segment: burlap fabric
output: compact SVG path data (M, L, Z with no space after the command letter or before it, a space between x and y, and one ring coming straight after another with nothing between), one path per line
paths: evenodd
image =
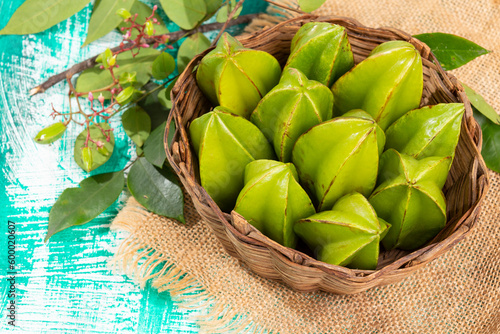
M282 284L261 278L226 254L208 226L201 220L189 200L185 210L187 224L183 225L147 212L131 198L112 224L112 228L126 230L131 234L121 245L112 261L143 284L150 279L159 290L168 290L180 306L200 308L204 312L198 319L202 331L210 333L250 332L311 333L500 333L500 175L490 171L491 187L483 205L480 219L470 235L450 251L400 283L373 289L354 295L335 295L323 292L309 293L297 293ZM496 109L500 111L500 98L497 93L500 89L500 0L390 0L329 0L316 14L351 16L366 25L374 27L391 26L413 34L428 32L446 32L464 36L494 52L454 71L458 78L482 94Z

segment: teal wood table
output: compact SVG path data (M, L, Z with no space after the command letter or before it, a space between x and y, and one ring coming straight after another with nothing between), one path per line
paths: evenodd
M84 41L92 6L90 3L84 10L42 33L24 36L0 36L0 236L0 272L2 285L0 307L0 333L198 333L196 323L189 319L191 311L177 308L172 302L168 292L158 293L148 286L142 290L129 278L112 272L106 263L125 235L109 231L109 225L128 196L124 192L115 204L90 223L63 231L55 235L47 245L43 241L47 229L49 210L65 188L74 187L88 175L79 168L72 158L74 140L82 128L72 123L61 140L51 145L37 145L31 139L41 128L54 122L49 117L52 103L57 110L67 111L67 83L59 83L45 93L30 98L28 91L49 77L64 70L70 66L119 43L120 35L114 32L84 48L80 47ZM121 170L135 154L135 149L121 127L117 116L111 124L116 127L115 137L116 145L110 161L96 170L95 174ZM0 29L4 27L14 12L25 0L5 0L0 2ZM15 225L15 266L8 263L9 221L11 228ZM244 13L263 11L265 2L246 0ZM7 317L11 300L15 301L15 327L9 326ZM11 295L10 276L15 276L15 299Z

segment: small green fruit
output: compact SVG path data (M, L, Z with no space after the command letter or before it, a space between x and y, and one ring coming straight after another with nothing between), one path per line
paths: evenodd
M289 68L284 71L279 84L268 93L259 103L251 116L251 121L265 134L269 141L273 143L275 151L279 159L284 162L290 162L293 146L300 135L312 127L329 119L332 118L333 96L330 90L325 86L316 81L308 80L306 76L298 70L293 68Z
M227 108L217 107L213 111L203 115L192 122L189 129L192 144L198 156L199 162L201 184L207 192L223 211L229 212L233 208L239 193L244 185L244 173L246 165L254 160L263 159L275 159L273 150L268 141L258 128L249 121L232 113Z
M339 117L323 123L312 128L299 137L292 152L292 161L297 168L301 182L316 199L318 211L329 210L340 197L355 191L367 196L371 193L375 185L377 177L377 169L379 158L379 147L384 145L380 141L384 139L377 131L378 125L372 120L356 117Z
M34 137L34 141L39 144L49 144L54 142L60 138L61 138L67 128L65 124L62 122L57 122L45 128L38 132L38 134Z
M229 108L235 114L248 118L263 96L273 88L279 81L281 70L279 63L273 56L265 52L246 48L237 40L225 32L218 42L216 48L206 55L200 62L196 75L198 85L204 94L210 99L213 104Z
M446 205L445 198L441 190L446 180L451 157L429 157L419 160L407 155L399 153L393 149L389 149L381 156L378 186L374 191L369 200L378 215L392 225L392 227L382 242L387 250L398 248L406 250L413 250L423 245L431 239L446 225Z
M309 79L317 81L329 87L341 76L353 67L354 63L353 56L346 32L344 27L324 22L310 22L300 28L292 40L291 47L291 52L284 69L293 68L298 69L306 75Z
M410 111L401 117L388 128L386 133L387 137L386 147L394 149L401 153L411 155L418 159L433 156L437 156L444 157L449 156L453 157L459 138L461 126L461 122L465 109L463 103L454 103L446 104L445 103L432 106L428 106Z
M293 230L294 223L300 219L307 217L315 213L314 207L306 192L299 186L296 168L290 163L284 163L268 160L258 160L247 164L245 171L245 185L238 197L234 210L240 214L265 235L284 246L294 248L296 244L296 236Z
M330 211L321 212L297 222L294 229L298 236L303 239L316 254L317 258L321 261L331 264L345 266L358 269L375 269L378 263L379 251L379 242L386 234L390 226L387 222L377 216L375 211L365 197L358 193L351 193L340 198Z
M422 60L418 51L409 43L402 41L391 41L382 44L375 48L368 57L340 78L331 88L334 95L334 116L339 116L353 109L361 109L369 113L384 131L391 124L407 112L418 107L421 100L423 88L423 79Z

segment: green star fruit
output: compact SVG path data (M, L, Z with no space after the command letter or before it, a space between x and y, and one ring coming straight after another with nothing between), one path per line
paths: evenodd
M242 117L235 115L225 107L217 107L213 111L199 117L192 122L189 129L192 144L198 156L201 184L207 192L223 211L228 212L233 208L238 195L244 185L244 172L247 164L257 159L274 159L275 155L271 146L265 137L256 126Z
M279 84L272 89L259 103L251 116L251 120L266 136L271 143L273 143L275 151L279 159L284 162L289 162L291 158L293 146L300 135L312 127L325 121L332 118L333 96L331 92L327 87L316 81L308 80L306 76L298 70L294 68L289 68L284 71Z
M350 268L370 270L376 269L379 255L379 245L380 241L390 229L390 224L378 217L375 211L366 198L360 194L355 192L346 195L339 199L330 211L324 211L298 221L295 225L294 229L298 236L306 242L311 249L315 251L316 259L331 264L350 267Z
M354 66L353 53L344 27L324 22L310 22L302 26L297 32L292 40L290 55L284 68L296 68L303 72L309 79L317 81L329 87L340 77Z
M387 139L386 148L392 148L401 153L407 154L419 159L432 156L453 157L458 143L461 127L461 122L465 109L463 103L443 103L432 106L428 106L410 111L401 117L388 128L386 132Z
M356 110L367 118L352 116L339 117L315 126L299 137L292 152L292 160L297 169L301 183L315 199L318 211L329 210L340 197L352 192L358 192L368 197L376 183L378 169L379 153L385 141L385 137L373 119L365 113Z
M421 100L423 88L423 79L422 60L420 54L410 43L402 41L390 41L380 45L373 50L368 57L337 80L331 88L334 96L334 116L339 116L353 109L362 109L371 115L384 131L391 124L407 112L418 107Z
M218 42L216 47L202 59L198 67L196 75L197 84L205 95L210 99L213 104L229 108L235 114L248 118L263 96L273 88L279 81L281 73L281 68L278 62L271 54L261 51L246 48L236 39L225 32Z
M295 248L297 238L293 230L293 225L300 219L315 214L314 206L304 189L299 185L296 169L292 164L268 160L256 160L247 165L245 171L245 185L238 197L234 210L243 216L251 224L268 237L286 247Z
M429 157L417 160L411 156L400 153L393 149L389 149L381 156L378 182L378 186L369 198L370 202L379 216L392 225L387 235L382 241L385 249L390 250L394 248L399 248L405 250L413 250L419 248L433 238L440 231L444 228L446 221L446 204L444 195L441 190L446 180L451 157Z

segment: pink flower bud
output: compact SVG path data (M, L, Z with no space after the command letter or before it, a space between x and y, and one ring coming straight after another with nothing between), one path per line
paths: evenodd
M154 18L151 20L155 23L156 23L159 21L155 18Z
M157 5L154 5L153 10L156 11L158 7Z
M104 99L105 100L103 95L101 94L103 93L101 93L98 98L99 102L102 104L104 103Z
M144 43L140 45L140 47L144 48L148 48L151 46L148 44Z
M88 95L88 99L91 103L94 99L92 92L89 92Z
M100 69L104 69L104 66L102 65L100 65Z
M120 28L122 32L123 31L125 30L125 27L122 27Z
M103 147L104 145L104 143L99 140L95 142L96 146L99 148Z
M130 39L131 35L131 31L129 30L128 30L124 37L124 39Z

